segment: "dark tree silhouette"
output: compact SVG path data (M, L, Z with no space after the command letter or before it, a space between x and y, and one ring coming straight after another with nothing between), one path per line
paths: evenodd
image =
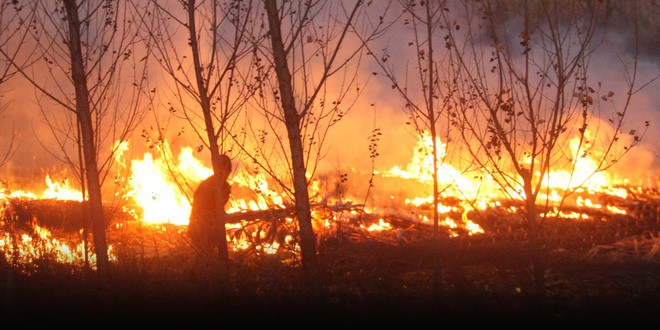
M29 59L38 59L44 74L20 68L15 60L11 61L20 74L27 80L44 96L65 111L57 112L41 107L41 112L57 142L63 155L62 160L78 171L86 206L85 212L91 219L91 224L99 285L106 286L109 274L109 265L106 235L107 218L103 205L102 185L112 166L117 141L125 141L139 122L145 110L141 101L145 93L143 89L146 76L147 45L144 56L136 56L135 20L126 1L87 1L79 3L74 0L64 0L56 2L35 1L36 13L29 25L23 26L31 35L30 42L35 42L36 48L34 52L22 55ZM133 76L124 74L132 72ZM48 150L54 155L55 151Z
M453 54L453 59L460 69L451 80L456 82L457 92L453 94L450 116L466 146L466 150L478 165L485 170L511 201L520 205L519 210L527 225L532 270L538 293L544 292L548 253L543 230L544 223L555 208L561 209L565 199L595 174L608 168L639 143L646 127L625 129L624 120L630 109L631 99L641 89L637 77L637 55L633 55L630 66L625 67L621 77L626 81L626 89L614 91L606 89L607 83L594 81L590 61L600 45L604 31L598 24L599 17L603 12L600 1L549 1L529 2L463 1L444 14L443 24L446 32L447 47ZM565 169L571 174L567 182L561 183L563 194L558 203L551 201L551 183L558 183L559 175L553 174L552 169ZM577 168L584 157L594 158L595 166L587 173L577 173ZM506 21L494 13L502 5L515 7ZM616 97L622 97L624 102L614 103ZM511 25L504 22L520 22Z
M155 43L154 55L162 70L171 80L170 88L175 91L173 99L166 101L171 114L181 114L209 152L214 173L219 174L223 171L221 154L230 153L232 139L228 138L232 133L236 115L254 92L249 82L251 74L249 65L242 65L243 58L251 54L252 47L246 41L246 35L253 26L252 22L253 10L251 1L192 1L180 3L170 4L152 0L147 6L140 7L140 2L136 2L138 12L148 13L141 18L148 23L144 26L145 40L153 39ZM220 283L228 284L228 255L225 226L219 226L220 251L219 266ZM224 212L218 209L216 216L219 222L224 223ZM187 45L182 47L182 40L187 40ZM221 200L223 194L215 193ZM225 205L218 200L216 205ZM246 68L247 72L241 72L241 68ZM216 189L221 189L221 185L217 185Z

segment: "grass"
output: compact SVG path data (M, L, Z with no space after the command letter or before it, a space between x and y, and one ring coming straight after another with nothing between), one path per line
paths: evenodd
M659 322L660 313L660 253L656 254L660 230L657 205L635 215L586 221L550 220L546 223L549 265L546 275L546 290L542 294L536 293L529 269L529 258L523 223L510 219L506 213L496 212L485 214L481 223L487 234L431 240L422 227L406 227L406 240L397 240L396 230L382 233L359 232L360 224L346 225L327 235L319 232L319 255L324 281L325 299L309 298L302 270L295 254L282 250L274 255L239 252L231 252L231 283L220 283L213 264L195 254L188 244L185 233L175 227L124 224L108 232L118 260L113 264L110 284L104 289L97 288L94 272L55 262L45 257L35 260L29 267L32 271L11 267L0 258L0 319L9 323L92 323L182 325L235 323L239 325L309 322L316 323L401 322L412 323L423 322L446 323L485 322L536 324L550 322Z
M545 296L536 295L521 255L511 254L510 249L491 246L491 254L498 258L488 262L467 258L443 258L437 274L430 260L444 253L461 253L458 246L434 246L430 243L398 246L368 242L333 247L320 256L326 280L326 296L324 301L308 299L300 267L283 265L274 255L231 265L232 280L229 293L223 294L212 269L201 266L188 256L165 257L142 264L118 263L113 268L111 285L103 290L97 289L93 273L71 270L68 266L46 262L33 274L13 272L10 278L5 266L2 296L5 302L2 319L15 322L77 322L214 323L295 322L304 321L327 322L397 322L458 322L489 321L506 322L577 321L660 321L660 266L653 262L632 261L612 263L587 263L573 255L563 255L552 263L556 266L547 274L548 286ZM440 290L434 290L433 282L439 277ZM476 250L468 248L466 255Z

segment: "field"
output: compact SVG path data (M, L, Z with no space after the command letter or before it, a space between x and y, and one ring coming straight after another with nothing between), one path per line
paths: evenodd
M46 201L12 201L11 211L4 212L5 241L2 278L3 319L14 322L193 323L315 322L472 322L477 321L520 322L597 321L660 322L660 200L655 192L647 191L635 200L619 201L617 205L628 212L616 215L597 210L576 209L590 219L547 218L545 239L548 267L545 292L536 292L529 268L530 259L524 223L504 206L488 209L475 218L484 232L471 234L465 229L444 224L437 240L431 238L432 226L395 210L379 213L362 213L359 206L347 205L315 208L319 255L325 281L323 297L309 297L295 242L295 225L280 212L268 220L248 221L231 227L231 283L218 283L213 261L199 257L188 243L185 226L144 224L126 217L118 217L107 227L113 260L112 277L108 287L97 288L94 272L79 259L64 262L58 253L37 252L57 242L80 240L80 232L63 224L75 223L76 202ZM48 228L47 240L41 243L34 239L31 257L23 259L7 247L11 238L37 228ZM460 213L447 216L460 219Z

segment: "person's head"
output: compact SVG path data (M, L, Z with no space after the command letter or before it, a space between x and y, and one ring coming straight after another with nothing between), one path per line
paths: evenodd
M225 154L221 154L220 157L220 165L222 173L224 177L224 179L228 178L230 173L231 173L232 169L231 159Z

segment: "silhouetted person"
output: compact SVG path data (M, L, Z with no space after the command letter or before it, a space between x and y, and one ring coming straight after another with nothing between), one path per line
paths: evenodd
M217 253L218 244L222 241L220 236L219 226L224 226L226 222L226 217L225 206L229 199L230 191L230 186L227 180L232 168L230 158L224 154L220 156L221 158L221 171L211 176L200 183L193 197L193 201L188 230L192 243L199 251L206 254ZM218 191L221 197L221 204L216 206L216 184L221 188ZM220 214L220 218L215 218L215 213L216 207Z

